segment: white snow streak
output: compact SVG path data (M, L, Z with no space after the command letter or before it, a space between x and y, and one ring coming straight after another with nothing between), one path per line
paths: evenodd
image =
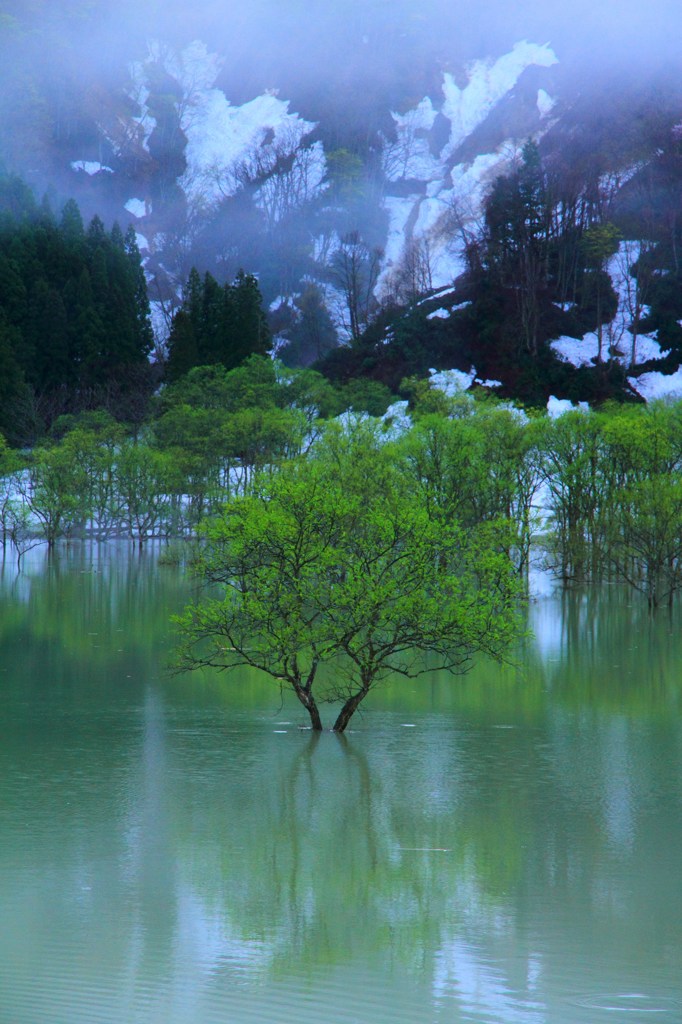
M434 369L429 369L430 379L429 384L436 389L442 391L449 397L455 397L468 389L471 385L476 377L476 372L473 366L468 373L454 369L449 370L437 371Z
M589 412L589 406L587 402L580 402L575 406L570 400L564 399L559 399L554 396L550 396L547 403L547 409L548 415L552 418L557 418L566 413L572 411Z
M453 244L453 222L467 227L479 218L486 189L495 177L505 172L519 155L519 143L508 141L491 153L480 154L470 161L452 165L452 158L459 147L512 89L525 69L532 65L548 67L556 63L557 58L549 47L523 41L516 44L510 52L495 60L477 61L468 67L468 82L461 88L450 73L444 73L442 86L443 100L438 110L428 96L404 114L393 113L395 139L384 140L383 167L388 182L416 180L423 183L426 194L416 193L407 198L387 197L384 204L390 219L389 237L376 294L380 298L389 280L391 270L399 265L405 249L414 238L429 241L432 279L435 286L451 283L464 269L461 255ZM450 121L449 139L437 156L431 151L428 135L438 113ZM538 93L539 128L540 118L549 114L554 101L541 89Z
M72 169L76 171L82 171L91 176L101 172L109 173L113 174L114 172L112 168L97 161L87 161L82 160L78 161L72 161L71 164Z
M439 175L440 163L431 153L426 133L432 128L437 113L429 97L424 97L417 107L403 114L391 113L394 121L396 140L390 142L385 140L383 155L383 167L386 178L390 181L414 179L421 181L428 181Z
M444 74L443 90L445 99L442 112L451 122L451 133L449 143L443 155L448 156L481 124L496 105L515 85L525 69L533 65L548 67L557 63L557 58L548 45L542 46L524 41L515 44L513 50L494 61L477 61L469 67L469 81L462 90L457 86L452 75L448 73Z
M648 402L663 399L682 399L682 366L675 373L667 375L657 371L648 372L636 377L628 377L628 384Z
M419 196L399 197L388 196L384 201L385 208L389 217L389 226L384 255L384 269L382 277L386 274L393 264L397 264L400 259L406 239L407 223L414 208L415 202L419 201ZM377 295L381 286L377 285Z
M539 89L537 96L537 108L542 118L549 116L556 104L556 100L551 97L544 89Z
M299 202L306 201L320 192L326 173L326 162L321 144L307 145L306 140L316 125L289 111L289 102L279 99L275 91L269 91L239 106L234 106L215 84L223 60L209 51L204 43L196 40L179 53L160 43L150 44L148 61L131 66L132 94L142 113L132 120L140 126L142 144L145 148L156 123L149 110L149 66L158 64L180 85L182 94L176 105L182 130L187 138L186 152L187 168L179 182L191 203L198 208L210 209L222 199L234 195L246 182L266 179L260 199L268 214L275 219L282 213L282 191ZM268 185L274 178L280 183L278 189ZM288 162L286 175L278 168Z

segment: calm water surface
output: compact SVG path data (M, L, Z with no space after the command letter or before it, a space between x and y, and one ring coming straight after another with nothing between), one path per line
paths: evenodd
M530 609L535 636L518 670L482 668L463 680L433 676L378 692L348 737L311 736L295 703L280 704L277 688L254 677L169 677L163 668L171 640L168 618L190 594L177 569L156 565L156 554L79 548L47 564L42 551L31 552L19 577L10 561L0 575L0 1024L383 1024L453 1022L501 1024L680 1024L682 1015L682 621L664 616L651 625L643 608L621 592L541 598Z

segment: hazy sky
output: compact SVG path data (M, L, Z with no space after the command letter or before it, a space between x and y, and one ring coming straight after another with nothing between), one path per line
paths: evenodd
M21 118L20 104L29 94L25 80L34 74L53 108L53 97L66 97L56 116L73 119L74 97L87 96L91 111L99 101L99 85L121 91L129 64L145 55L148 39L157 38L180 46L198 38L224 57L220 83L231 102L238 104L275 88L304 116L318 120L318 109L334 110L339 124L346 110L355 109L357 121L368 123L376 111L413 106L426 93L438 95L443 70L458 71L475 58L500 56L521 39L551 44L560 61L558 73L572 92L589 93L596 82L600 97L637 89L653 73L664 72L668 83L682 82L682 0L441 0L323 0L312 6L308 0L29 0L0 0L0 112L4 118L6 151L11 153ZM2 13L17 17L24 31L13 30ZM30 137L20 142L24 149L32 149Z
M552 44L564 59L613 55L620 64L678 60L682 54L682 0L455 0L324 0L313 5L307 0L134 0L8 0L0 2L0 12L7 11L38 24L44 20L69 26L72 38L81 40L85 54L92 55L93 35L101 57L126 53L149 34L181 40L202 37L225 54L235 70L248 75L298 71L304 75L323 76L331 65L337 75L344 63L401 61L413 51L432 51L441 60L454 62L498 52L522 37Z

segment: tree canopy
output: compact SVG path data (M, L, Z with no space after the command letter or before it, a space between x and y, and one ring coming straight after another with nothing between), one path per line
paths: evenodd
M180 667L214 666L230 670L249 665L262 670L292 689L309 714L313 729L322 729L319 702L341 703L333 728L342 733L370 690L390 675L417 676L433 668L463 673L478 653L501 659L520 631L516 600L521 586L505 549L506 527L496 521L465 530L455 519L442 520L412 493L391 454L363 429L357 439L332 431L316 456L285 467L274 476L261 478L254 494L235 500L204 529L204 542L194 572L211 588L205 599L187 609L181 622Z

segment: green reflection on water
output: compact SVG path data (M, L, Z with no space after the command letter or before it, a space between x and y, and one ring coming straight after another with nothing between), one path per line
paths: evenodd
M28 1024L92 1021L186 1022L292 1020L557 1022L615 1020L608 1000L637 993L650 1002L624 1006L627 1019L679 1020L682 949L682 752L679 618L655 620L617 591L543 599L530 608L536 636L513 667L480 666L464 679L435 676L378 690L349 737L309 734L295 705L255 675L169 677L163 669L171 639L167 618L187 600L189 590L176 569L156 566L155 554L83 547L49 563L33 551L20 578L8 562L0 581L2 658L0 669L0 1020Z

